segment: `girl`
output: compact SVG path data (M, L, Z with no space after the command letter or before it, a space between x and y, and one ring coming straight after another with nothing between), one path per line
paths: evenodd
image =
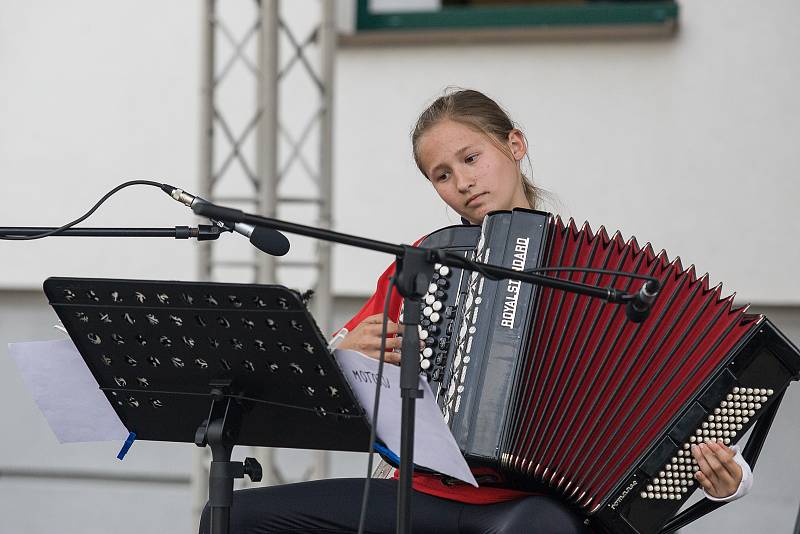
M527 156L527 143L524 135L494 101L482 93L471 90L458 90L441 96L421 114L412 133L412 149L417 166L444 202L458 213L466 223L479 224L490 211L540 207L540 193L521 171L521 161ZM589 532L581 517L554 499L506 488L502 476L491 469L473 470L481 487L477 488L436 475L414 474L413 532L460 533L568 533ZM342 533L357 532L363 479L338 479L236 491L232 513L232 531L237 533L308 532ZM701 469L696 478L708 497L717 500L732 500L743 495L753 482L750 470L737 449L710 442L692 449ZM388 285L395 268L391 267L379 277L376 292L357 315L339 332L340 348L352 349L377 358L380 350L382 313ZM366 523L366 533L395 532L396 480L373 480ZM386 361L397 364L400 360L401 328L397 322L402 298L394 291L390 301ZM208 532L207 509L199 531Z

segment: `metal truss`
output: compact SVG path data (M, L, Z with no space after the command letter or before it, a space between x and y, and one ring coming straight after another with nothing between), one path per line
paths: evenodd
M335 41L334 1L328 0L295 0L282 6L278 0L231 1L205 0L202 37L202 81L200 156L200 194L215 203L236 206L269 217L279 217L324 228L332 226L332 96ZM313 288L312 311L322 330L330 333L332 310L330 273L331 247L324 243L303 242L288 235L294 249L289 260L278 260L242 243L243 247L224 249L210 241L199 248L199 279L283 284L302 289ZM325 477L328 473L328 456L325 451L304 453L305 462L293 453L291 462L282 462L278 451L261 448L256 453L264 468L264 484L274 484ZM208 467L210 456L206 449L196 449L192 480L195 519L207 498ZM255 94L243 97L255 87ZM317 24L307 25L314 16ZM305 91L297 84L305 84Z

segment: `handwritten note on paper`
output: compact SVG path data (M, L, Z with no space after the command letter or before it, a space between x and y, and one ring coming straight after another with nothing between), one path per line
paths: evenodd
M9 344L9 352L16 364L29 391L60 443L123 440L128 436L128 432L105 397L71 340L31 342Z
M414 463L466 482L474 486L478 486L449 429L443 419L433 394L426 381L420 378L419 386L423 391L423 397L417 400L415 415ZM401 424L400 368L394 365L385 365L381 383L381 390L379 413L376 430L377 435L393 452L400 452ZM374 401L377 379L378 362L356 351L348 350L336 350L334 354L351 388L371 420L373 413Z

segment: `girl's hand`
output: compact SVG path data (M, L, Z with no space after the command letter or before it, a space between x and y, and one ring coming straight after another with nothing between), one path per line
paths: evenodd
M375 359L379 358L380 351L383 314L379 313L366 318L344 337L336 348L355 350ZM386 362L397 364L400 362L400 350L402 342L400 325L389 320L387 324L387 333L385 358ZM396 348L397 352L393 352Z
M724 498L734 494L737 490L741 482L743 474L741 466L734 459L736 454L734 450L720 443L714 441L691 446L692 453L701 469L694 474L697 481L709 495L718 498Z

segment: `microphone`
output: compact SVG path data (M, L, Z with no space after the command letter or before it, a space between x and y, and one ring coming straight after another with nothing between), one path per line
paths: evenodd
M233 231L247 237L253 246L266 253L275 256L283 256L289 251L290 244L287 238L281 233L276 230L238 222L232 224L228 222L211 219L216 225L228 231ZM161 189L175 200L191 208L202 203L209 204L206 200L168 184L161 184Z
M653 304L660 290L660 284L656 281L650 280L643 284L639 292L634 295L632 299L628 301L626 308L626 316L631 322L640 323L646 319L649 315Z

